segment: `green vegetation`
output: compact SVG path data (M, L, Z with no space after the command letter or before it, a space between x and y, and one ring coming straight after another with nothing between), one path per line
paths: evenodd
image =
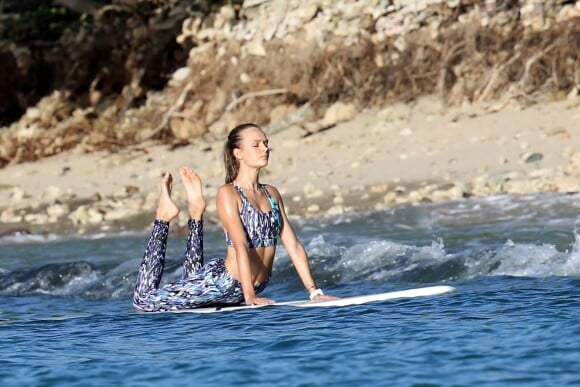
M59 39L64 29L73 22L78 19L78 15L73 14L71 11L64 7L59 6L57 7L45 5L40 5L34 10L13 14L6 14L0 21L2 27L0 30L0 38L18 43L22 43L33 40L50 41L54 41Z

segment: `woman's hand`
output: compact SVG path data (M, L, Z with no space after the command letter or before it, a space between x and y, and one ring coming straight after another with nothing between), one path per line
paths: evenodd
M252 297L245 299L245 304L249 306L252 305L268 305L273 304L276 302L275 301L262 297Z

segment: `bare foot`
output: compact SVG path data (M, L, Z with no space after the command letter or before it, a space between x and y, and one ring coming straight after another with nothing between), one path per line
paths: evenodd
M166 173L163 178L160 188L161 188L161 192L158 204L156 215L156 219L163 220L169 222L178 215L179 211L177 206L171 198L172 183L173 179L171 173Z
M180 167L180 174L186 193L188 203L189 215L191 219L201 220L206 206L206 202L202 190L202 183L200 177L192 170L188 167Z

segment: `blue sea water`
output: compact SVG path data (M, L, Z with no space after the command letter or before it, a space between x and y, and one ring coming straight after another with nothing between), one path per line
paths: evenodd
M349 307L301 309L281 306L214 314L139 314L131 308L131 293L147 236L146 232L78 237L18 235L0 239L0 386L148 386L235 385L280 386L362 385L431 386L557 386L580 385L580 195L545 195L505 196L402 207L387 211L295 222L294 227L309 253L314 276L327 293L343 297L443 284L454 286L458 291L447 295L381 302ZM280 301L300 299L306 296L283 248L278 250L273 278L264 296ZM170 238L165 282L178 277L184 238ZM207 225L205 243L207 259L223 255L223 231Z

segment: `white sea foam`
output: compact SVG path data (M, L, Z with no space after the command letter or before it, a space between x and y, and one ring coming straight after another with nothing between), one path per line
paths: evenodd
M315 278L324 285L352 283L404 281L418 283L430 283L495 276L540 277L580 277L580 219L574 225L577 215L577 199L572 195L536 196L529 197L510 197L504 196L431 205L365 214L353 214L336 219L310 220L298 225L297 229L305 244ZM42 293L62 296L71 295L103 299L130 296L145 243L129 236L142 233L128 232L124 235L97 234L68 240L52 235L15 235L4 238L0 293L17 295ZM283 246L277 252L273 284L300 286L295 270ZM177 258L182 249L171 242L162 283L181 277L181 263ZM209 236L206 251L222 250L223 238L214 238L216 230L207 229ZM206 260L212 259L212 254L206 254ZM8 239L17 245L8 246ZM57 239L64 243L50 243Z

